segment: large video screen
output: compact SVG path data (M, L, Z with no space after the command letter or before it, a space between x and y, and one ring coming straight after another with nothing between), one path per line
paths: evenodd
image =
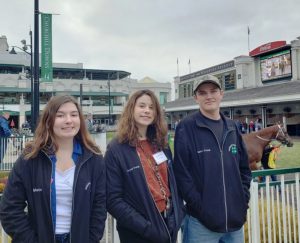
M261 69L261 75L262 81L266 81L291 76L292 72L291 65L291 55L289 50L285 51L284 51L270 55L263 57L261 57L261 63L260 61Z

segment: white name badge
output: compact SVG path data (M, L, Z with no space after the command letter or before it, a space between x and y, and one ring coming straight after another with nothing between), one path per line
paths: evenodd
M157 165L158 165L168 160L167 159L167 158L163 151L159 151L161 152L158 152L154 154L153 153L153 157Z

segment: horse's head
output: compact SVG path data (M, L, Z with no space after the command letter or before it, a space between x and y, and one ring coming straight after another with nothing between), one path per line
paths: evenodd
M288 134L286 130L283 126L278 124L278 130L276 136L276 138L274 138L283 144L288 146L286 147L291 147L293 146L293 142L291 138Z

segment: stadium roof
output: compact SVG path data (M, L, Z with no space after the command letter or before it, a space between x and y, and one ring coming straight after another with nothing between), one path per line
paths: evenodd
M240 90L225 91L223 101L222 99L221 107L236 107L253 105L264 104L278 103L285 102L291 102L300 101L300 81L288 81L283 83L261 86L262 87L239 89ZM167 112L176 111L190 110L194 109L198 109L199 105L195 103L194 97L188 97L179 99L169 102L164 105Z

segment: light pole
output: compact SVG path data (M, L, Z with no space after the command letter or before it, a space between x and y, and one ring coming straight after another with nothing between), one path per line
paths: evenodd
M83 85L84 84L80 83L80 104L82 111L83 109L82 105L83 103L82 104L83 95L82 97L83 89Z
M34 3L34 75L33 104L33 121L32 119L33 132L35 131L39 114L39 71L40 73L39 66L39 0L35 0Z
M108 74L108 93L109 103L108 101L109 107L109 125L111 125L111 100L110 85L110 77L111 79L109 72Z
M33 95L34 91L33 78L33 58L32 41L32 32L30 29L29 33L30 39L30 44L26 44L26 40L21 40L21 42L23 45L23 47L21 48L17 46L12 46L12 51L11 49L10 54L17 54L14 49L15 48L19 49L26 53L26 54L30 55L30 69L31 91L31 121L30 123L31 127L31 131L33 131L35 127L34 126L33 122L34 118L33 109L34 111L34 104ZM27 51L29 46L30 50L30 52Z

